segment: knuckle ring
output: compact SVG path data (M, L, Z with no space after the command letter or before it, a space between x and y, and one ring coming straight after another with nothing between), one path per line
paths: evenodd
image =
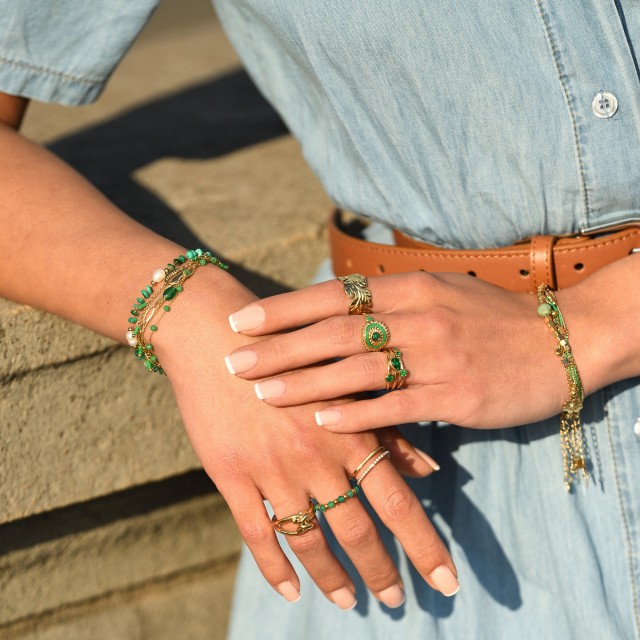
M385 386L386 390L396 390L402 387L408 374L408 371L405 367L402 358L402 354L400 350L396 348L389 348L383 350L387 358L387 374L385 378Z
M384 323L376 321L371 315L365 315L365 323L362 329L362 342L365 348L369 351L378 351L382 349L388 344L390 336L390 332L388 328Z
M278 519L275 515L271 519L274 529L278 532L285 535L302 535L314 528L314 523L311 521L315 518L316 504L311 500L309 500L309 509L305 511L301 511L293 515ZM283 528L287 524L297 525L295 530Z
M371 313L372 309L372 297L371 292L367 287L367 281L366 277L360 274L351 274L346 276L341 276L337 278L343 285L346 294L350 299L348 315L355 315L367 313Z
M359 488L364 479L375 467L375 466L385 458L390 460L391 454L386 448L385 446L381 445L372 451L355 469L352 474L352 479L356 484L356 488Z

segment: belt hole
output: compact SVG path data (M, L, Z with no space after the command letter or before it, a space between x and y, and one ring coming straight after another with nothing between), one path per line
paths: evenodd
M377 269L379 274L383 274L385 271L385 269L383 265L378 265Z
M467 274L473 277L476 277L476 272L472 271L468 271Z
M574 266L574 268L576 271L580 271L584 269L584 264L582 263L576 263Z
M526 269L521 269L519 272L522 277L528 277L529 275L529 271Z

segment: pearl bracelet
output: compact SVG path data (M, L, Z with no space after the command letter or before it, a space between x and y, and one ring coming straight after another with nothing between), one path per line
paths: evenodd
M164 374L163 369L154 353L151 338L158 328L158 324L162 317L171 310L171 303L183 289L184 282L191 277L200 266L211 264L225 270L229 269L227 265L221 262L209 252L204 252L200 249L188 250L185 255L180 255L165 267L157 269L153 272L150 283L141 290L141 295L131 309L131 315L128 320L129 326L126 335L127 342L134 348L135 355L138 359L143 360L148 371ZM148 338L145 337L147 327L149 331Z

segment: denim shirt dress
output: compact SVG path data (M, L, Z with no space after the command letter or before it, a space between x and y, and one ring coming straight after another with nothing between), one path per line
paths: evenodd
M509 244L539 233L567 233L640 215L640 15L640 6L635 0L484 0L480 2L405 0L214 0L219 16L252 77L301 143L306 159L336 204L435 244L456 248L486 248ZM267 585L247 552L241 561L230 633L232 638L422 638L456 640L553 640L557 639L640 640L640 429L633 429L640 412L639 380L629 379L588 396L582 413L592 479L567 494L563 485L558 418L511 429L475 430L440 424L405 427L407 438L438 460L442 471L411 484L452 552L462 589L448 599L426 586L389 534L382 534L403 575L407 602L395 611L381 605L356 578L358 606L345 613L326 600L294 559L301 581L302 600L291 606ZM0 90L71 104L94 100L117 59L156 4L151 0L101 2L0 0ZM350 567L342 551L335 552Z

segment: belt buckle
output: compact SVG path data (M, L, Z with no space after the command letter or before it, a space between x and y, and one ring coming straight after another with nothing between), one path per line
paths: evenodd
M640 228L640 217L630 217L615 223L608 223L581 228L579 232L579 237L588 237L604 235L611 233L634 227ZM640 253L640 247L634 247L629 254L636 254Z

